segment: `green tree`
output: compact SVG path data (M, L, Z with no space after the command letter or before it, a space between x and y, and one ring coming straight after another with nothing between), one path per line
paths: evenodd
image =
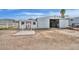
M65 9L61 9L60 14L61 12L61 17L64 18L65 16L64 17L65 11Z

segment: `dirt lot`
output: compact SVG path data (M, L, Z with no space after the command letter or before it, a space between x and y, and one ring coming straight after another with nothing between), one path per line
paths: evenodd
M61 49L59 50L66 49L64 50L73 49L71 50L77 49L78 51L79 47L79 35L78 37L79 33L78 35L79 31L70 30L64 29L48 29L46 30L35 30L36 34L35 35L31 35L27 36L29 35L21 36L16 36L12 34L14 34L18 31L14 30L0 30L0 49L3 50L7 50L5 49L10 50L37 50L35 49L42 50L57 50ZM78 34L73 34L76 33Z

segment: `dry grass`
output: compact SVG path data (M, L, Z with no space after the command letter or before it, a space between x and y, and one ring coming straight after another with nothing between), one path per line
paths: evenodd
M79 49L79 37L77 37L69 35L65 35L64 33L58 32L63 30L59 29L49 29L47 30L36 30L35 29L36 33L35 35L27 36L13 36L12 34L16 33L18 31L14 30L0 30L0 49L4 50L8 49L6 50L15 50L13 49L18 50L34 50L38 49L39 50L50 50L54 49L52 50L57 49L57 50L60 49Z

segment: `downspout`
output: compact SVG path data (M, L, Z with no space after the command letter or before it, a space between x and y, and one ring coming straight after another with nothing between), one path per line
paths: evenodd
M38 18L36 18L37 24L37 30L38 28Z

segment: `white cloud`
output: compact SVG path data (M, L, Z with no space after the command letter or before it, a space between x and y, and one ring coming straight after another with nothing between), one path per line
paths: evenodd
M68 15L72 17L74 17L79 16L79 9L76 9L72 10L66 10L66 15Z
M54 12L52 11L48 13L49 16L60 15L60 12Z
M5 9L8 10L19 10L17 9Z
M26 12L19 13L18 15L21 15L24 16L22 15L26 16L24 15L29 16L51 16L56 15L60 15L60 12L55 12L51 11L47 13L40 12L42 13L38 12L38 13Z
M20 14L23 15L44 15L44 13L36 13L28 12L24 12Z
M16 14L16 18L20 19L24 19L35 18L33 19L44 16L46 14L42 13L38 13L26 12L22 12L18 14Z

